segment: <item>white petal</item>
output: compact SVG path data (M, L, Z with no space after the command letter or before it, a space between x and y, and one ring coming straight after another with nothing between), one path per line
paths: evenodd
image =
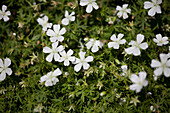
M131 40L128 45L136 45L136 42L132 40Z
M44 16L43 18L46 23L48 20L48 16Z
M94 44L91 50L93 53L98 51L99 49L99 47L95 45Z
M60 30L59 35L61 35L65 34L66 30L64 27Z
M5 15L3 18L5 22L9 20L9 17Z
M2 81L6 78L6 74L5 71L1 71L3 72L0 74L0 81Z
M0 68L0 72L4 71L2 70L4 69Z
M46 58L47 61L50 62L52 61L54 53L50 53Z
M114 43L113 48L115 49L119 49L119 44L115 42L112 43Z
M125 35L120 33L119 33L118 36L118 40L119 40Z
M145 3L144 1L144 9L148 9L154 6L154 4L150 2L146 1Z
M74 66L74 70L77 72L80 71L81 67L82 67L82 63L80 63Z
M80 6L84 6L88 4L88 1L83 1L81 0L80 2Z
M115 34L114 34L109 38L113 41L117 41L115 40L117 39Z
M48 37L49 36L55 36L55 32L53 30L49 29L48 29L46 33Z
M147 73L143 71L138 73L139 75L140 80L143 81L145 80Z
M138 34L137 37L137 44L140 44L144 39L144 35L140 34Z
M75 16L71 16L70 19L70 21L75 21Z
M93 60L93 56L89 56L85 58L85 61L88 62L92 62Z
M40 82L43 82L47 80L49 78L45 75L40 78Z
M133 51L134 56L139 56L141 53L139 48L135 48Z
M59 83L59 79L54 77L53 79L52 77L53 85L55 85L58 81Z
M136 74L132 74L130 78L130 80L134 83L138 83L139 82L139 78Z
M75 57L73 56L72 56L67 59L73 62L74 60L75 62Z
M5 5L2 6L2 11L5 12L7 10L7 6Z
M129 18L128 17L128 16L126 12L124 12L123 15L123 19Z
M128 7L128 4L124 4L122 8L125 9Z
M115 42L109 42L108 45L109 48L113 47Z
M84 52L80 51L79 54L81 60L84 60L86 52Z
M156 8L155 12L159 13L163 13L161 11L161 7L160 6L156 6L155 10Z
M125 52L128 54L132 54L134 49L136 48L134 47L130 47L126 49L125 48Z
M64 48L61 44L56 50L56 51L60 52L64 50Z
M155 68L156 67L160 67L161 65L162 64L158 61L154 59L151 61L151 67Z
M154 74L157 76L161 75L163 71L164 70L160 67L158 68L155 70L154 69Z
M52 42L56 42L57 38L58 37L51 37L50 40Z
M75 16L75 12L74 11L69 15L73 17L74 14Z
M87 63L83 63L83 69L86 70L91 66Z
M11 60L8 58L7 57L4 61L4 66L7 67L11 65Z
M3 62L1 58L0 59L0 67L3 67Z
M123 38L122 41L121 39L119 43L121 44L125 44L126 42L125 38L124 40Z
M169 67L170 67L170 59L166 62L166 66Z
M47 80L46 79L45 86L52 86L53 85L51 79Z
M54 59L55 61L59 61L60 57L61 56L57 53L54 53Z
M157 3L157 4L161 4L162 2L162 0L158 0Z
M126 12L130 14L131 13L131 9L126 9Z
M65 13L65 17L69 16L69 13L66 9Z
M90 41L85 44L88 50L89 49L90 49L93 43L94 42Z
M5 70L8 75L11 75L12 73L12 72L11 68L8 68Z
M65 60L64 62L64 66L69 66L70 64L69 60Z
M146 80L144 80L143 85L143 86L147 86L148 85L148 81Z
M118 10L122 10L123 9L119 6L116 7L117 12Z
M146 43L147 42L143 43L139 45L141 49L145 50L146 49L148 48L148 44Z
M43 24L43 20L40 18L38 18L37 21L41 26Z
M164 73L165 77L170 77L170 68L166 68L168 67L164 68Z
M63 21L61 21L63 25L68 25L69 23L69 19L65 18L63 19L61 20Z
M92 6L92 4L89 4L86 8L86 12L89 13L91 13L93 9Z
M11 15L10 11L8 11L7 10L6 15L10 16L8 15Z
M48 47L44 47L43 50L44 53L51 53L52 51L52 49Z
M52 42L52 46L53 50L57 48L58 44L58 42L54 42L53 44Z
M60 55L63 57L67 56L66 55L66 54L65 50L64 50L60 52Z
M123 14L120 10L117 14L118 17L120 18Z
M58 68L53 72L52 76L58 76L62 74L61 70Z
M152 2L156 4L157 2L157 0L151 0Z
M57 40L61 42L65 39L63 38L65 37L61 36L56 37L59 39Z
M148 11L148 15L150 16L154 16L156 12L155 9L156 11L156 7L155 6L153 7Z
M71 56L73 54L73 50L69 49L67 53L68 56Z
M96 2L92 2L92 6L97 10L99 7Z
M60 25L58 24L56 25L54 25L53 28L55 32L55 33L59 33L60 27Z
M162 53L158 56L160 56L161 63L165 64L167 62L168 56L166 54Z

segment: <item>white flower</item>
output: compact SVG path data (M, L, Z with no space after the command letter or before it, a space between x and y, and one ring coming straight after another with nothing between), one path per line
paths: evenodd
M145 2L144 3L144 8L147 9L151 8L148 13L149 16L153 16L157 13L163 13L161 11L161 7L158 5L162 3L162 0L152 0L152 2L147 1Z
M80 70L83 65L83 69L86 70L91 66L86 62L92 62L93 60L93 56L89 56L85 58L85 56L86 52L84 52L80 51L79 53L80 59L76 58L76 63L75 61L76 66L75 64L74 69L76 72L80 71Z
M51 28L52 27L52 23L48 23L48 18L49 17L45 16L42 18L38 18L37 21L39 24L39 26L40 24L43 28L42 27L43 31L47 31L47 28Z
M95 1L97 0L81 0L80 3L81 6L86 6L87 4L86 11L87 13L91 13L93 9L93 7L97 10L99 7Z
M122 71L121 76L125 76L127 73L128 68L127 65L122 65L121 67Z
M124 4L122 7L122 8L119 6L116 7L116 11L120 11L117 13L117 15L119 18L123 16L123 19L129 18L128 17L127 13L131 14L129 13L131 13L131 9L127 9L128 5L129 4Z
M5 5L2 6L2 12L0 9L0 19L1 21L2 17L5 22L9 20L9 17L7 16L11 15L10 11L4 12L7 10L7 6Z
M91 39L85 44L87 48L87 49L90 49L91 48L91 50L94 53L94 52L97 52L99 49L99 47L102 48L103 44L99 40L96 40L96 39ZM92 48L91 47L92 47Z
M124 39L121 40L121 39L124 35L125 34L120 34L122 33L118 34L118 38L117 39L115 34L114 34L109 38L114 42L109 42L108 45L109 48L113 47L115 49L119 49L119 44L125 44L126 42L126 40Z
M6 72L9 76L10 74L11 76L12 72L11 68L7 68L11 65L11 60L8 58L7 57L4 61L4 64L1 58L0 59L0 73L1 71L0 77L0 81L3 81L6 77Z
M73 61L71 62L75 61L75 57L70 55L74 54L73 53L73 49L72 51L71 49L69 50L68 51L66 54L65 50L61 52L60 51L60 55L63 57L60 57L60 62L63 62L64 60L64 66L69 66L70 64L69 60L70 61Z
M130 80L135 84L130 85L130 90L136 90L137 93L140 92L143 87L143 86L147 86L148 85L148 81L146 79L146 74L147 76L146 72L141 72L137 73L140 75L138 77L136 74L132 74L130 78Z
M66 9L65 14L65 18L61 20L63 21L61 21L63 25L68 25L69 23L69 21L75 21L75 16L72 15L76 15L75 14L74 10L69 16L69 13Z
M60 25L59 24L57 25L53 25L53 27L54 31L50 29L48 29L46 34L49 36L51 36L50 41L53 42L60 41L61 43L64 39L65 38L61 35L65 34L66 30L67 29L63 28L60 30Z
M57 53L60 52L65 48L61 45L58 47L56 46L58 46L58 42L54 42L53 44L52 42L52 49L48 47L44 47L43 50L44 53L50 53L46 58L47 61L49 62L53 61L52 60L54 56L54 60L56 61L59 61L60 59L60 55Z
M40 78L40 81L41 83L45 81L45 86L52 86L56 84L58 81L59 83L59 79L57 78L55 78L63 73L61 71L58 67L54 72L50 71L52 72L49 72L45 75Z
M162 54L159 55L160 57L161 62L158 61L154 59L152 60L151 65L152 68L156 68L156 70L154 70L154 74L157 76L161 75L163 72L165 77L170 77L170 58L168 61L168 57L169 58L167 54L160 53Z
M157 43L158 47L159 46L165 45L169 43L168 38L169 37L164 36L166 37L162 37L162 35L161 34L157 34L156 36L157 37L152 40L156 43Z
M137 37L137 41L130 40L132 41L128 44L133 46L126 49L124 50L129 54L133 54L135 56L139 56L141 54L140 49L140 48L144 50L148 48L148 44L146 42L142 43L142 42L144 39L144 35L140 34L138 34Z

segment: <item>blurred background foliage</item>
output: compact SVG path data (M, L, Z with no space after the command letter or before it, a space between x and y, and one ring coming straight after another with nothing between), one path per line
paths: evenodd
M5 80L0 83L0 112L53 112L105 112L109 113L118 112L150 112L150 106L153 105L157 112L170 112L170 86L169 82L170 78L166 78L162 76L155 82L153 78L153 70L150 65L152 59L159 59L159 53L168 53L168 46L159 47L152 41L156 34L161 34L169 37L170 25L170 0L163 0L161 6L162 14L157 14L153 17L148 16L147 12L144 8L144 4L145 0L98 0L97 3L100 8L87 15L85 11L85 7L81 7L78 0L74 0L4 0L0 2L0 7L3 5L7 5L8 9L11 13L10 19L8 22L0 21L0 58L10 58L12 62L11 67L14 73L10 76L7 76ZM91 55L94 56L94 61L90 64L91 68L86 71L83 70L77 73L74 70L72 65L64 67L63 63L55 62L54 61L50 63L45 60L46 55L42 51L43 47L52 45L47 35L42 32L42 28L37 21L41 14L47 15L49 18L49 22L56 24L61 24L61 20L64 16L65 10L76 12L76 20L67 26L63 26L67 29L64 40L61 44L67 49L74 49L74 54L77 58L80 50L80 40L83 44L86 43L83 38L94 38L98 39L104 43L103 48L98 52L94 54L85 48L82 50L87 51L87 55ZM122 32L128 43L131 40L136 40L136 35L140 33L145 35L145 40L149 44L149 48L145 51L143 51L141 56L137 57L130 55L122 54L125 47L128 47L127 43L118 50L109 49L107 45L112 34L118 34ZM147 87L143 88L141 92L137 94L134 92L129 90L129 86L131 83L129 77L120 77L120 66L127 63L130 73L136 73L140 71L146 71L148 75L146 79L150 82ZM63 74L59 78L60 81L55 86L47 87L39 83L40 77L44 75L48 72L57 68L61 68ZM122 6L124 4L128 4L132 11L128 19L124 20L116 16L116 6L118 5ZM108 24L108 17L112 17L113 24ZM140 101L136 107L134 103L136 102L134 98ZM69 72L68 76L63 73ZM122 103L122 99L127 100ZM12 34L16 32L16 36Z

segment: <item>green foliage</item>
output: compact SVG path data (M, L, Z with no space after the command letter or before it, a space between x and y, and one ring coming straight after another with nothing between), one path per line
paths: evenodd
M157 112L170 112L169 105L170 107L170 79L163 76L158 77L158 81L154 81L153 74L153 70L150 66L152 59L159 59L159 53L167 53L169 44L165 46L159 47L152 41L155 35L160 33L164 36L169 36L169 28L170 18L169 14L170 10L169 0L164 0L161 6L162 14L157 14L153 17L148 16L148 10L144 9L144 0L100 0L96 2L101 7L97 10L93 10L89 15L85 11L85 7L81 7L78 0L35 0L5 0L1 2L0 8L3 5L7 5L8 9L11 13L10 19L7 23L0 19L0 58L10 58L13 64L9 67L13 70L12 76L7 76L5 80L0 83L0 112L35 112L35 109L41 112L56 112L60 113L67 112L80 112L97 113L102 112L106 113L121 112L150 112L150 106L153 105ZM65 39L61 44L64 46L66 50L73 49L75 57L79 57L78 54L80 50L80 39L84 45L86 43L83 38L94 38L104 42L104 46L97 53L93 53L85 48L82 50L87 52L87 56L90 55L94 57L94 61L90 63L90 68L87 70L82 70L76 74L73 63L66 68L63 63L46 61L46 54L43 53L43 47L52 45L49 38L46 34L42 32L42 27L38 24L37 20L42 13L49 17L49 22L56 24L61 24L61 20L64 16L65 10L76 12L76 20L67 26L63 26L68 30L64 35ZM127 43L124 45L120 45L120 50L109 49L107 45L112 34L118 34L123 32L126 41L136 40L136 36L139 32L145 36L145 40L149 46L147 50L143 51L141 55L137 57L132 55L122 54L125 48L129 47ZM132 83L129 78L132 73L137 73L141 71L146 71L147 73L148 86L143 88L141 92L137 93L129 90L129 87ZM56 68L60 68L63 74L58 77L60 81L55 85L51 87L47 87L43 84L39 82L41 77L51 70L55 70ZM115 14L117 4L121 6L126 3L130 6L132 12L126 20L117 17L116 12ZM121 72L120 68L123 63L127 65L129 69L128 76L120 77ZM136 107L131 98L135 98L138 97L139 102ZM108 24L108 17L112 17L113 24ZM67 77L64 73L66 72L70 73ZM127 100L124 102L121 100L123 99ZM16 32L16 36L12 35ZM152 92L151 96L148 92ZM102 92L104 96L100 96ZM35 1L37 3L33 5Z

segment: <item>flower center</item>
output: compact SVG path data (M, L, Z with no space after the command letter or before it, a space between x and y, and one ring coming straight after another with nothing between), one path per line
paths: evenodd
M7 14L4 12L2 12L2 15L5 16Z

